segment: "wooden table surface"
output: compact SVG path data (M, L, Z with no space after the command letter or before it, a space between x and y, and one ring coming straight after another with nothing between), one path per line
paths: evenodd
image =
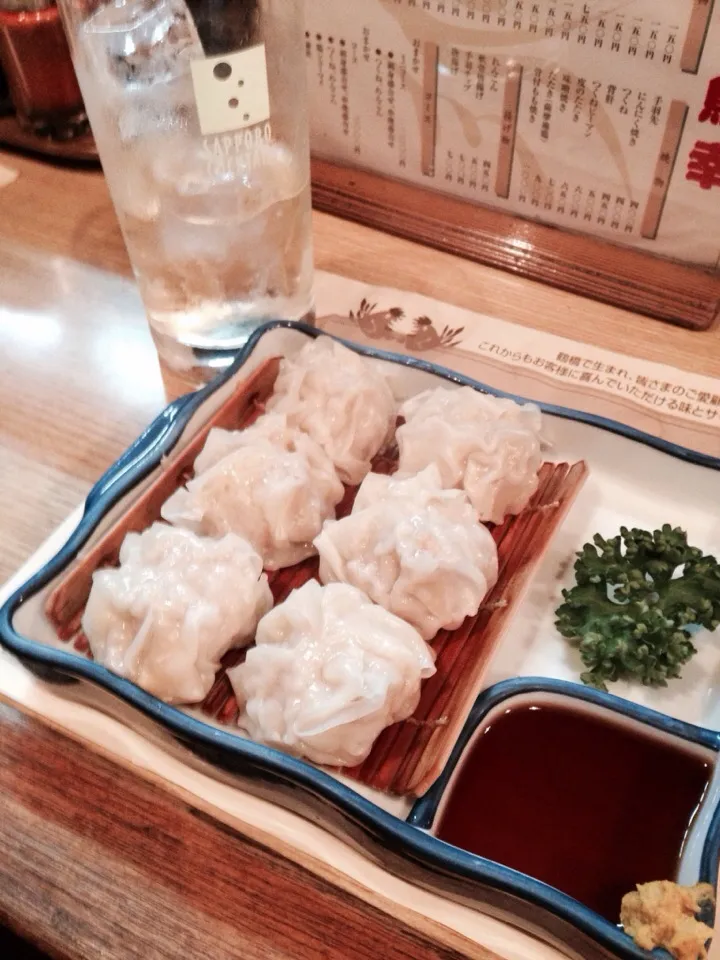
M448 958L457 956L273 854L229 833L174 798L7 706L0 706L0 920L59 958L102 960L200 958L254 960ZM0 190L0 579L8 577L82 499L92 483L163 406L167 394L102 175L0 153L0 164L19 171L18 180ZM315 215L316 262L319 267L372 283L406 288L516 322L720 377L720 332L691 333L587 301L323 215Z

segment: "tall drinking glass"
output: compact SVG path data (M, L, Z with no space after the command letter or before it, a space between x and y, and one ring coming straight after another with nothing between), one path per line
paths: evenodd
M298 319L312 316L312 265L308 130L302 0L59 0L75 66L99 153L160 356L176 369L227 363L255 325L271 317Z

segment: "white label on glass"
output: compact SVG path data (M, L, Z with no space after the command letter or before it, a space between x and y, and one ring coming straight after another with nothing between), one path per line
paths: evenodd
M245 128L269 120L270 108L265 47L263 43L251 48L232 54L191 61L192 80L201 131L204 136L225 133Z

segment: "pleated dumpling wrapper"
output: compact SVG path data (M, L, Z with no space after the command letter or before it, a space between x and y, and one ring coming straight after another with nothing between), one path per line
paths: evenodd
M396 418L396 403L391 388L378 363L363 357L331 338L321 336L304 346L295 357L282 359L273 394L267 404L268 410L286 414L289 423L308 433L325 451L332 460L343 483L358 484L371 469L371 461L393 436Z
M358 587L377 603L414 626L426 640L431 640L440 629L457 629L468 616L474 616L498 577L498 557L496 545L489 531L477 521L475 512L463 490L443 490L437 466L432 465L413 477L401 479L370 473L360 486L351 515L337 521L327 521L315 542L320 556L319 576L323 583L344 582Z
M274 570L294 564L315 553L313 542L326 519L334 516L335 508L344 495L344 488L330 459L311 437L289 426L284 415L265 415L249 428L239 431L212 430L195 463L196 476L166 501L161 510L164 520L206 536L218 536L232 531L246 538L261 555L266 569Z
M81 625L96 661L169 703L192 703L201 701L211 689L222 656L231 648L245 646L252 640L258 621L272 607L272 596L258 553L244 540L232 533L218 539L200 538L188 531L157 523L141 533L128 533L121 546L119 567L96 570Z
M249 650L244 663L228 671L241 711L239 723L251 738L327 766L352 766L365 760L382 729L412 715L419 701L421 680L435 673L433 651L411 626L373 603L359 589L343 584L322 586L313 579L294 591L259 622L255 646Z
M399 454L398 476L414 475L432 463L438 466L443 487L465 490L481 521L497 523L523 510L537 489L539 469L542 463L541 412L533 403L520 404L508 399L492 397L466 386L455 389L439 388L426 391L404 402L398 411L405 422L397 430Z

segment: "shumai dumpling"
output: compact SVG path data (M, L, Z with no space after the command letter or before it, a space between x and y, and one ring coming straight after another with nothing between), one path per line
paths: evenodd
M390 385L378 366L331 338L321 336L304 346L295 357L283 359L272 396L267 405L268 410L286 414L289 423L308 433L325 451L332 460L343 483L358 484L371 469L371 460L393 436L396 417L396 404Z
M481 521L499 523L508 515L521 513L537 489L539 469L542 463L541 448L541 412L533 403L524 404L483 394L468 386L456 389L440 388L426 391L404 402L400 408L400 416L406 421L397 431L399 454L398 475L405 476L417 473L430 464L437 464L444 487L464 489Z
M245 646L252 640L258 621L272 607L272 596L258 553L244 540L232 533L218 539L203 539L188 531L157 523L141 533L128 533L121 546L119 567L95 571L91 590L81 624L95 660L168 702L189 703L201 701L210 690L223 655L232 647Z
M320 578L323 583L344 582L360 588L374 601L414 626L426 640L431 640L440 629L457 629L467 617L476 614L484 598L498 579L498 550L489 531L477 521L475 512L463 491L443 489L437 467L432 465L414 477L402 479L370 473L361 485L351 515L338 521L327 521L315 543L320 556Z
M196 476L168 499L161 509L162 517L172 524L185 527L201 535L216 536L234 532L246 538L260 554L267 569L274 570L299 562L316 552L312 542L343 496L344 488L330 459L310 436L288 426L284 416L262 418L246 430L228 434L223 431L211 431L204 449L196 459Z
M373 603L359 589L343 584L321 585L311 579L260 620L254 647L249 650L244 663L228 671L241 711L239 723L251 738L324 765L353 766L366 758L377 736L386 726L411 716L419 702L421 680L435 673L433 653L413 627Z
M280 414L263 414L251 425L242 429L232 430L215 427L210 430L203 447L194 463L194 471L196 475L205 472L229 455L240 449L264 440L286 449L291 449L295 441L295 430L288 425L287 418Z

